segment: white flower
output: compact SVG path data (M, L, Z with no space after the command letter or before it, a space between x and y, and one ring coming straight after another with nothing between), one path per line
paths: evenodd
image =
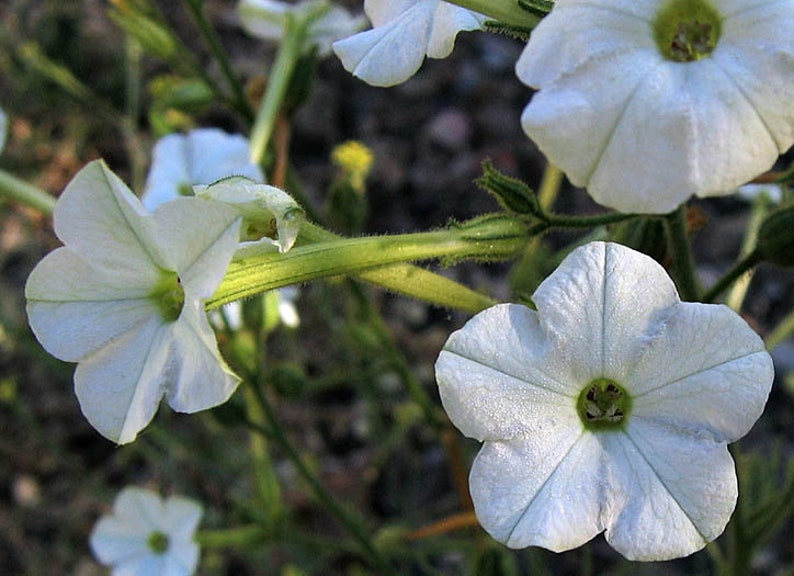
M457 32L481 29L486 17L482 15L440 0L365 0L364 9L375 28L334 43L333 48L346 70L373 86L388 87L404 82L418 71L425 57L440 59L445 58L452 52Z
M236 211L224 205L195 198L181 198L161 206L149 215L135 196L101 161L92 162L78 173L60 197L54 211L54 230L65 245L46 256L32 272L26 284L27 309L30 325L43 347L58 359L79 363L75 372L75 390L84 415L101 434L121 444L129 442L150 422L164 394L171 407L180 412L196 412L227 401L240 381L222 361L202 301L212 295L222 278L238 242L240 220Z
M112 576L187 576L195 573L199 558L199 546L193 539L202 515L202 507L193 500L175 496L163 500L157 495L147 490L129 487L119 493L114 503L112 515L101 518L95 526L90 538L92 552L103 565L112 566Z
M574 184L585 187L598 203L626 212L663 213L670 211L694 194L702 197L727 194L772 167L778 156L794 144L794 0L557 0L551 13L537 26L515 68L520 80L539 91L524 111L521 125L553 163L561 167Z
M142 200L144 205L151 210L163 203L177 198L181 195L190 195L192 186L197 185L207 185L226 177L235 176L242 176L258 182L265 182L260 167L250 162L249 143L246 138L238 134L231 135L217 128L202 128L193 130L186 134L170 134L158 140L153 149L153 158Z
M288 4L279 0L241 0L237 7L244 29L251 35L268 40L280 41L284 35L285 25L288 15L292 15L298 18L311 18L305 43L304 50L309 51L316 45L319 55L324 56L330 55L332 42L356 33L364 27L366 20L362 17L354 17L346 10L338 6L333 6L326 0L304 0L295 4Z
M543 282L533 296L537 312L521 305L501 304L481 312L450 337L435 366L442 402L453 423L467 436L485 442L471 469L470 486L478 520L494 538L514 548L537 545L559 552L577 547L603 531L611 545L630 560L659 560L689 555L722 533L737 499L737 480L727 444L746 434L763 410L773 379L773 366L761 340L740 317L725 306L682 302L664 269L648 257L620 245L593 242L572 252L554 273Z

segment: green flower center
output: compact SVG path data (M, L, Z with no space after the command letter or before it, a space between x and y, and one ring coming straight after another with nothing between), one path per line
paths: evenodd
M693 62L709 56L715 48L720 38L722 19L718 11L706 0L670 0L659 10L653 23L654 38L662 54L666 59L677 62Z
M161 279L150 294L150 298L156 303L160 311L161 317L167 322L172 322L177 320L181 313L184 303L185 297L180 278L175 272L169 271L163 271Z
M148 537L147 544L152 553L156 555L163 555L168 551L170 542L169 541L169 537L164 533L160 531L153 531Z
M621 386L614 381L606 378L599 378L591 382L582 390L577 401L577 411L585 428L592 431L620 429L624 427L630 412L631 404L631 398Z

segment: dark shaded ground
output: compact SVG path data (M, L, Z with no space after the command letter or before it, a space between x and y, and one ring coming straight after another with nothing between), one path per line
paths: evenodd
M47 218L20 206L3 202L0 225L0 575L101 574L86 545L91 526L121 488L130 483L202 499L207 509L203 528L220 528L241 518L237 504L251 494L244 431L232 425L236 405L192 418L161 410L149 431L135 444L119 449L101 438L82 418L72 391L71 367L52 359L37 346L25 323L23 284L34 264L57 244ZM511 74L520 46L506 37L463 35L449 60L427 62L415 79L393 90L373 89L350 77L333 58L321 63L312 95L294 119L292 159L310 200L320 209L333 172L327 159L332 145L353 137L372 147L378 160L370 182L368 232L380 233L422 230L497 209L496 203L474 185L482 159L490 158L503 170L538 185L543 159L519 128L518 116L531 95ZM304 290L300 303L303 326L295 333L281 334L271 343L275 381L300 364L301 378L279 388L279 417L293 440L317 467L326 486L341 499L355 505L376 526L397 521L416 528L460 511L443 449L407 399L398 375L369 337L354 330L355 302L335 285L320 284ZM101 156L128 181L131 177L122 132L94 110L41 79L20 56L21 42L35 37L47 55L68 65L78 77L117 107L123 102L123 45L119 31L104 17L104 3L86 0L70 2L11 0L0 5L4 50L0 57L0 102L13 123L0 166L56 194L85 162ZM419 381L435 397L432 364L445 339L466 317L374 291L369 292ZM583 574L589 558L597 574L708 574L706 554L671 563L625 566L600 538L588 549L557 555L536 550L519 554L524 574L540 559L547 561L554 574ZM706 280L725 270L738 252L747 212L744 203L728 198L697 203L706 221L695 235L696 253ZM763 334L793 307L794 275L763 265L751 287L745 317ZM242 76L265 74L273 52L237 29L232 2L215 1L207 6ZM741 446L767 452L776 443L789 453L792 442L792 402L779 384L764 417ZM204 553L200 574L275 575L282 560L277 546L243 555L223 550ZM338 534L337 525L312 503L282 454L275 453L287 500L299 524L321 533ZM507 265L467 265L447 270L452 277L508 300ZM758 574L772 574L794 561L794 549L781 538L759 561ZM557 207L565 212L598 210L582 192L564 189ZM200 117L201 124L242 130L239 118L215 108ZM193 43L196 32L177 4L166 9L187 42ZM455 552L435 557L441 573L461 574L462 555ZM352 573L353 562L341 551L322 573ZM779 368L794 369L792 346L784 346L776 358ZM145 117L140 119L138 141L144 152L151 143ZM165 70L161 63L145 60L146 77ZM468 458L476 452L476 443L463 442ZM405 566L405 573L425 574L424 568ZM551 237L554 246L571 238Z

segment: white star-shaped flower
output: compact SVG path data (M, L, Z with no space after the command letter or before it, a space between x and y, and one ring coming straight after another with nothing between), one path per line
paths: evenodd
M217 128L199 128L184 134L173 133L159 139L153 148L153 157L142 199L144 205L151 210L163 203L177 198L181 195L191 195L193 185L207 185L224 178L232 176L240 176L259 182L265 182L261 169L250 161L249 140L238 134L229 134Z
M280 41L284 35L286 18L290 15L300 18L311 17L304 48L307 51L316 47L320 56L330 55L332 43L356 33L364 27L366 20L362 17L354 17L345 9L331 4L326 0L304 0L293 5L279 0L241 0L237 9L244 29L253 36L274 41Z
M147 490L128 487L119 493L114 503L112 515L102 517L95 526L90 538L90 543L93 553L103 565L111 566L113 576L189 576L195 572L199 559L199 546L193 539L202 515L202 507L193 500L175 496L164 499Z
M388 87L404 82L417 72L426 56L438 59L447 57L452 52L457 32L481 29L486 17L482 15L440 0L365 0L364 8L373 25L372 29L333 43L333 48L346 70L373 86Z
M515 68L520 80L538 90L521 116L524 129L551 161L562 168L574 184L585 187L597 202L624 212L667 213L694 194L702 197L727 194L772 167L778 156L794 144L794 0L557 0L551 13L537 26Z
M220 203L194 198L183 198L164 204L150 215L123 182L98 160L82 169L69 184L54 207L54 231L65 245L49 254L35 267L26 284L27 309L30 325L43 348L59 359L78 363L74 376L76 393L84 415L101 434L120 444L131 442L152 419L163 395L174 410L191 413L225 403L240 382L220 356L202 301L212 295L222 279L238 243L240 220L237 211Z
M738 483L727 444L746 434L762 412L773 381L772 361L761 340L738 315L725 306L681 302L666 271L649 257L617 244L594 242L573 251L532 295L538 311L520 305L504 304L482 311L449 338L437 362L436 371L442 402L453 423L467 436L485 442L471 469L470 487L478 520L493 537L513 548L537 545L559 552L577 547L603 531L609 544L632 560L662 560L691 554L721 534L736 504Z

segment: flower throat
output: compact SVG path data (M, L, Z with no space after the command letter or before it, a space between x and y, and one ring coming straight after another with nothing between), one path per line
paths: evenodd
M654 38L661 53L668 60L679 62L691 62L700 60L709 56L717 46L721 33L722 18L716 9L706 0L671 0L662 6L653 22Z

